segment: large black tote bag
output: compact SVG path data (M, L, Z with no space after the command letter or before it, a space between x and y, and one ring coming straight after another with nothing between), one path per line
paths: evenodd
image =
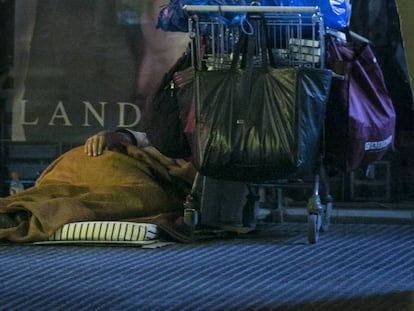
M255 38L250 38L246 58L246 66L242 68L233 64L230 69L219 71L197 71L195 81L196 123L193 146L193 156L196 167L204 175L218 179L250 182L269 181L312 170L320 150L321 133L332 76L330 70L303 67L281 68L273 68L264 57L259 68L254 68L251 54L255 49L250 43ZM263 51L262 55L268 55Z

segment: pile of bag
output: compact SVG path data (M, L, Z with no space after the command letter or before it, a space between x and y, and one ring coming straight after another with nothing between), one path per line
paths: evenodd
M193 162L201 174L218 179L249 182L270 181L298 173L311 172L315 167L320 151L320 142L325 113L331 82L332 74L330 70L305 67L276 68L273 63L273 58L264 39L261 46L256 46L258 31L262 39L266 37L266 29L264 19L256 27L254 35L243 35L238 44L231 66L228 70L212 71L201 70L195 72L195 80L179 90L177 94L177 109L182 128L189 142ZM260 67L255 67L253 58L257 49L261 50L262 59ZM160 144L155 146L162 152L171 151ZM182 114L184 106L190 107L187 114ZM183 99L180 92L187 94ZM240 59L244 59L245 64L241 64ZM163 104L169 106L170 100Z
M187 52L178 60L176 65L166 74L152 106L156 110L148 134L154 145L164 154L174 157L191 157L198 171L203 175L217 179L250 182L270 181L311 172L319 166L321 155L328 166L348 172L382 159L388 151L393 150L396 119L394 107L387 90L381 69L369 44L356 40L351 40L348 31L348 42L339 41L330 35L326 37L326 57L327 69L311 68L307 66L276 68L270 47L264 39L259 47L255 36L267 37L266 22L264 18L255 22L253 35L242 34L236 48L231 67L227 69L213 71L195 70L191 66L191 55ZM253 57L262 57L259 68L254 64ZM332 78L332 71L339 77Z
M188 14L183 10L183 6L188 5L250 5L252 1L246 0L170 0L169 4L163 7L160 11L158 19L157 28L167 31L188 32ZM262 0L260 5L273 6L318 6L323 16L325 25L331 28L338 29L343 29L347 27L351 12L349 4L349 0L268 0ZM216 20L219 19L222 24L233 24L238 23L243 20L245 14L241 13L232 13L220 14L216 12L209 12L209 17Z

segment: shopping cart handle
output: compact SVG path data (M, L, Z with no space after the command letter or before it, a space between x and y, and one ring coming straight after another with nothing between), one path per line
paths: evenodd
M198 12L244 12L282 13L319 13L319 7L315 6L245 6L223 5L184 5L183 8L185 11Z

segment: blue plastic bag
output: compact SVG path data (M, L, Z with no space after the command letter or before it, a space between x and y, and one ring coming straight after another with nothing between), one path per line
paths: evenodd
M325 26L336 29L343 29L347 27L350 14L350 9L347 3L347 0L264 0L260 2L263 4L261 5L274 6L318 6L323 16Z
M188 32L188 17L186 13L182 8L185 5L251 5L251 0L170 0L170 3L161 9L158 19L157 27L165 31L171 31ZM273 6L318 6L320 9L323 16L325 26L336 29L343 29L347 27L350 14L349 8L347 4L347 0L262 0L260 5ZM227 13L220 16L217 12L204 13L207 14L212 18L220 18L220 23L230 24L240 20L240 14L232 13Z
M162 8L159 14L157 25L156 27L165 31L188 32L188 17L186 13L182 8L185 5L249 5L251 1L247 0L170 0L169 4ZM226 13L221 15L216 12L204 13L213 19L219 19L220 23L227 24L231 24L239 20L240 20L240 14L234 13Z
M323 15L324 22L326 26L337 29L343 29L348 27L348 22L351 12L346 0L319 0L318 5Z

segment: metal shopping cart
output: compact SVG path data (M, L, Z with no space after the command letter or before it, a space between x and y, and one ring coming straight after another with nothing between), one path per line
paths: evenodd
M242 31L252 32L250 26L243 26L243 19L247 13L259 13L264 15L267 21L268 32L274 55L280 62L279 66L312 66L325 67L324 55L325 49L323 20L317 7L287 7L265 6L225 6L203 5L188 5L183 8L191 14L189 20L189 32L194 44L196 58L193 63L200 69L215 70L226 68L230 65L232 53ZM209 48L206 52L202 47L209 44ZM230 13L229 17L223 17L223 13Z
M183 8L189 13L189 32L192 44L193 65L197 70L218 71L230 68L237 53L237 45L243 34L251 34L257 30L253 25L255 19L262 18L266 19L266 43L270 50L275 64L279 67L296 67L304 66L314 68L325 68L325 48L323 19L317 7L286 7L253 5L247 6L188 5ZM265 180L248 184L249 188L254 195L257 202L262 204L266 199L266 193L276 191L278 197L276 210L283 216L283 209L281 197L282 189L292 187L311 187L313 193L307 204L308 219L308 237L311 244L318 242L319 238L319 232L328 230L333 206L333 200L330 194L328 178L323 163L323 132L320 155L313 171L314 179L310 184L297 179L293 181L289 179ZM261 59L259 50L254 59L254 63L259 63ZM258 42L263 41L262 34L258 33L255 38ZM321 183L324 191L323 200L321 199L320 188ZM255 47L261 46L259 42Z

